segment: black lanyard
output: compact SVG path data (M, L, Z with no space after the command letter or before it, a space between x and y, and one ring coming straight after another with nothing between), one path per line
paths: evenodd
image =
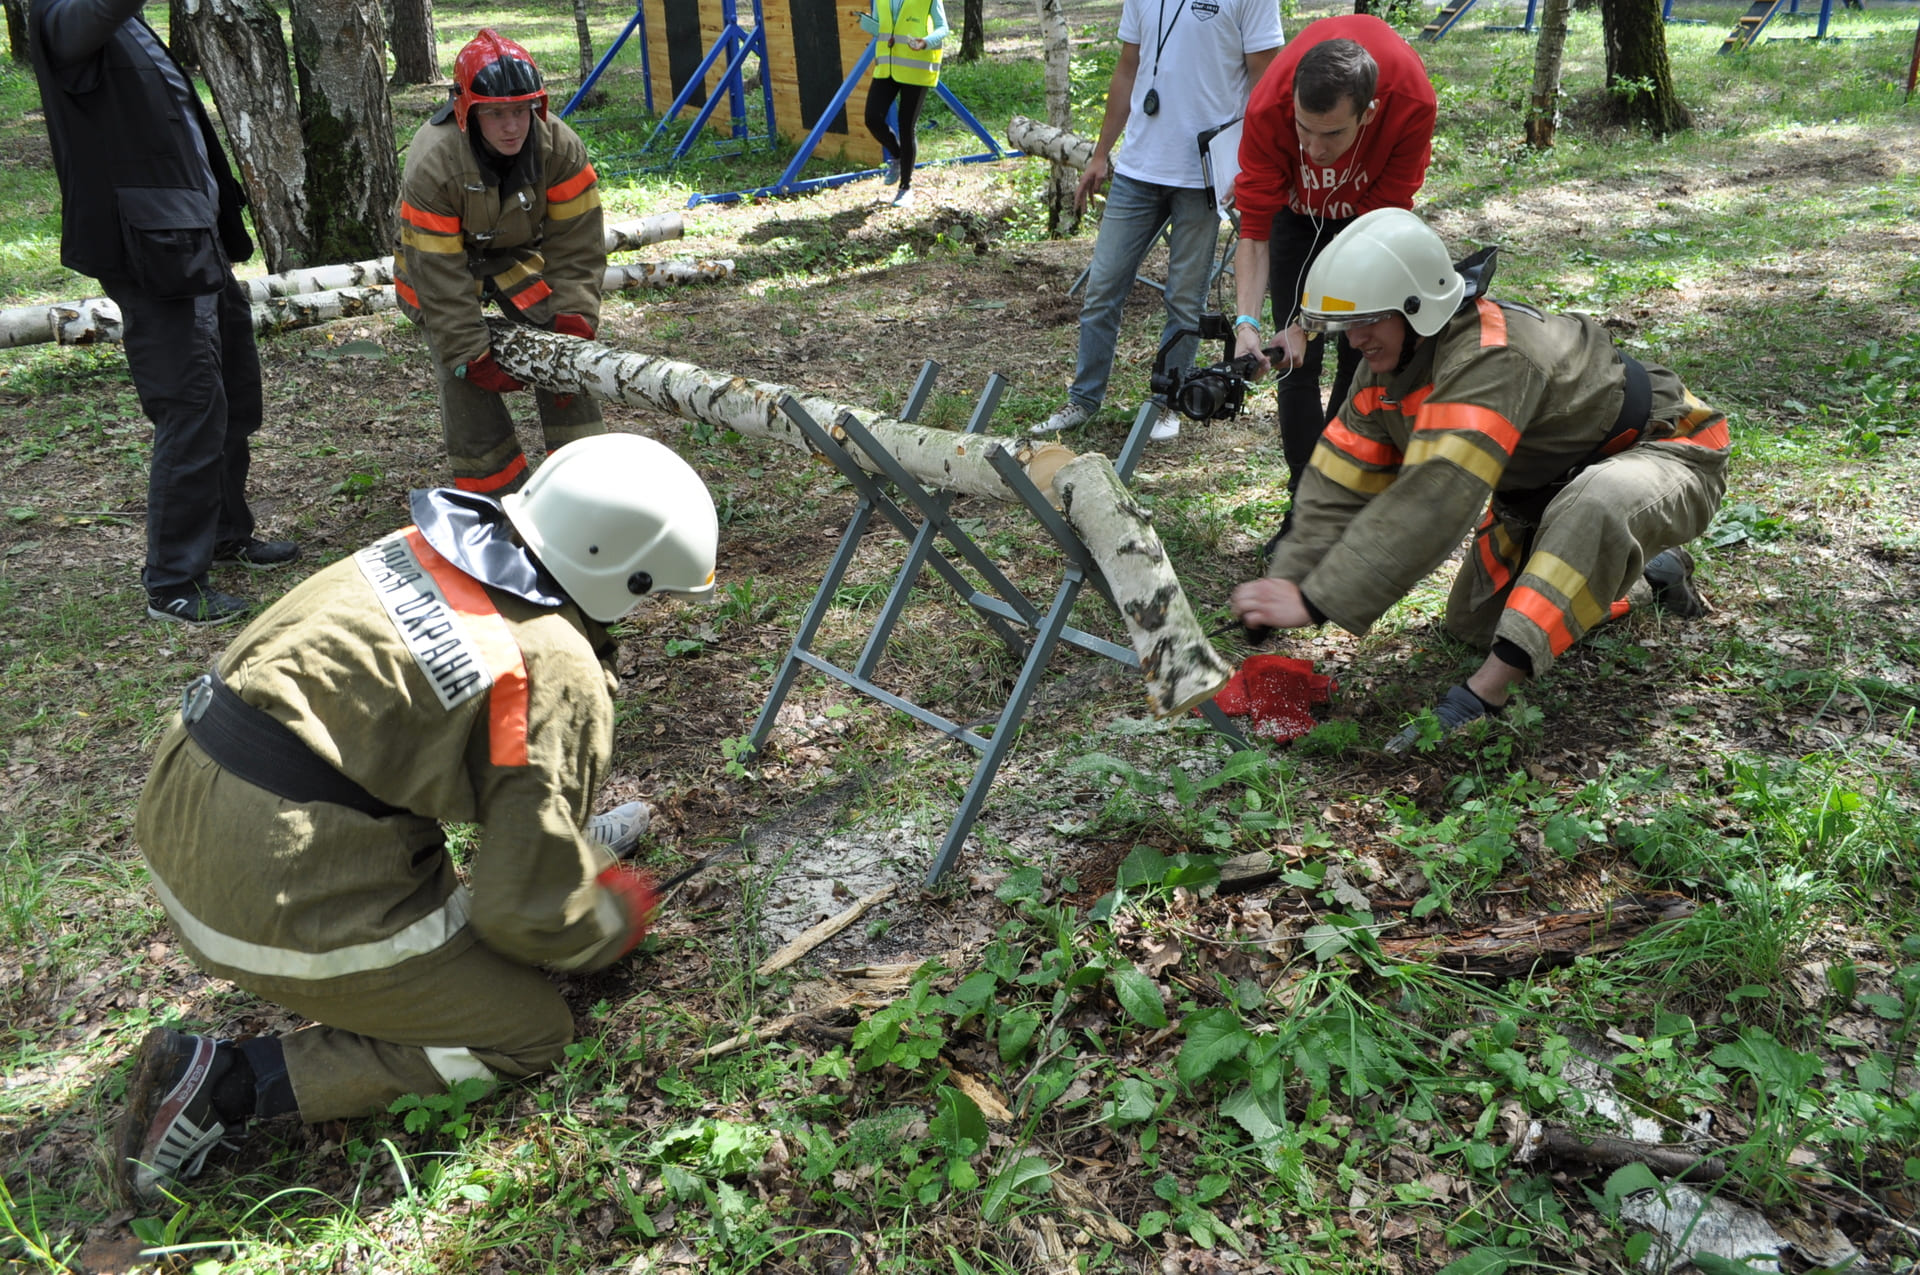
M1188 0L1179 0L1173 22L1162 26L1165 20L1164 9L1166 0L1159 0L1159 6L1157 22L1157 39L1153 72L1153 80L1157 81L1158 71L1163 50L1178 22L1179 17L1186 7Z

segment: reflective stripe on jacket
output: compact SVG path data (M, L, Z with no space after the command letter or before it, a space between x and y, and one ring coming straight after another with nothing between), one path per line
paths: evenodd
M903 0L896 20L890 0L875 0L874 11L879 28L873 75L877 78L892 78L903 84L929 86L936 85L943 52L939 46L914 50L906 41L911 38L926 39L931 33L932 0Z

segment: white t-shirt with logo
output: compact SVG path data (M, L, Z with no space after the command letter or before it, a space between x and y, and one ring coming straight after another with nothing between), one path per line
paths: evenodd
M1123 140L1114 159L1114 170L1135 180L1177 187L1201 188L1204 184L1197 135L1241 117L1251 87L1244 56L1278 47L1283 41L1278 0L1125 0L1119 30L1120 40L1140 46L1139 63ZM1151 116L1142 109L1149 91L1158 91L1158 111Z

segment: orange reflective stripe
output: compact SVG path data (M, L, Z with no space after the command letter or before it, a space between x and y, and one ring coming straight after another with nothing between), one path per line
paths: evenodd
M457 235L462 232L461 219L456 216L436 214L423 210L403 201L400 207L400 216L402 220L421 229L442 234Z
M1726 449L1730 447L1730 428L1728 422L1722 420L1717 424L1703 431L1689 435L1675 437L1661 441L1701 446L1712 449Z
M547 197L550 202L564 202L573 198L595 183L597 179L595 171L589 163L575 176L557 185L548 188Z
M1631 605L1628 599L1622 598L1612 603L1609 609L1608 619L1617 619L1629 613Z
M1481 321L1480 342L1482 348L1505 347L1508 343L1507 325L1504 312L1497 303L1483 297L1476 300L1476 307Z
M1384 388L1376 386L1367 387L1353 394L1352 405L1357 412L1370 413L1384 407L1394 408L1407 417L1415 415L1433 391L1433 386L1429 384L1414 391L1398 402L1387 398Z
M1490 511L1476 538L1481 565L1492 582L1496 591L1505 588L1512 578L1511 567L1497 555L1493 548L1494 526Z
M1416 431L1443 430L1469 431L1483 434L1510 458L1521 437L1520 432L1500 413L1474 404L1460 403L1428 403L1422 407L1414 426Z
M541 279L536 279L523 288L512 293L511 298L515 305L520 308L540 302L552 295L551 286Z
M485 494L489 494L507 485L521 476L528 468L524 453L516 455L512 461L494 474L478 478L456 477L454 485L457 489Z
M1516 612L1536 625L1547 636L1551 653L1557 657L1573 644L1574 640L1561 610L1544 595L1524 584L1514 587L1507 603L1507 610Z
M1371 386L1357 391L1352 398L1352 406L1355 411L1362 413L1370 413L1378 409L1385 400L1385 391L1381 387Z
M415 527L405 533L417 561L430 573L451 607L460 614L486 661L492 681L489 697L490 762L497 766L524 766L528 764L528 739L529 680L523 657L505 618L499 614L482 584L439 555Z
M1434 386L1430 383L1408 394L1400 403L1400 411L1406 416L1415 416L1433 392Z
M1355 459L1370 464L1382 466L1393 466L1402 463L1402 452L1387 443L1365 437L1355 432L1338 419L1327 425L1321 438L1324 442Z
M394 284L397 295L402 302L416 309L420 308L418 296L414 289L402 279L396 278Z

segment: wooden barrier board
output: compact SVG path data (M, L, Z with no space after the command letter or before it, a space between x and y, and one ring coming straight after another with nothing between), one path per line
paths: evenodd
M868 9L858 0L762 0L777 128L782 137L796 144L804 140L871 39L858 25L858 17ZM876 165L883 159L882 147L864 127L863 115L871 74L856 86L813 154L831 166L837 153L859 166Z
M664 115L706 54L720 38L723 29L722 0L643 0L649 79L654 112ZM688 119L706 102L708 94L718 91L725 63L718 59L705 80L702 91L696 92L680 118ZM724 119L726 107L719 108Z

